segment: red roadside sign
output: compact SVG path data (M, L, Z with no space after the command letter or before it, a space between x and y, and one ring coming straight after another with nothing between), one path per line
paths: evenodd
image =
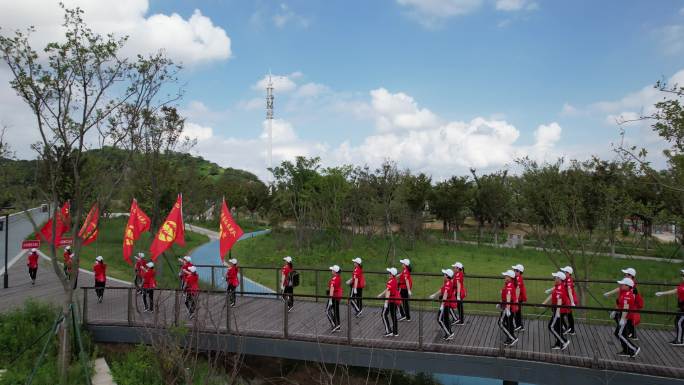
M58 243L58 247L70 246L73 242L73 238L61 238Z
M26 240L22 242L22 246L21 248L25 250L27 249L38 248L40 247L40 240Z

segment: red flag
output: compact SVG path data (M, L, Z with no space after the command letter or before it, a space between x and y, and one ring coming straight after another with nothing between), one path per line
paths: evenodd
M99 208L97 202L92 206L78 234L82 241L83 246L87 245L91 243L97 239L99 232L98 226L99 212Z
M70 215L70 205L68 201L61 207L60 211L56 216L56 225L55 227L56 231L54 240L57 244L64 233L68 232L70 228L69 224L71 220ZM38 234L47 242L52 243L53 239L52 229L53 223L53 218L50 218L41 229Z
M123 258L127 263L132 264L130 257L132 255L134 243L140 236L144 232L149 231L150 227L150 218L138 207L137 200L133 199L130 210L130 213L128 222L124 232L123 245Z
M184 225L182 215L182 195L179 194L176 202L166 219L159 229L150 248L152 260L156 262L157 257L167 249L174 243L185 247L184 232Z
M245 233L234 220L228 209L224 198L222 205L220 219L220 257L222 261L225 255L239 238Z

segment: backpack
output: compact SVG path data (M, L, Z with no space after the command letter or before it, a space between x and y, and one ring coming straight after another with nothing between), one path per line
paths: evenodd
M299 286L300 282L300 279L299 272L295 270L292 270L289 274L289 280L292 286L295 287Z

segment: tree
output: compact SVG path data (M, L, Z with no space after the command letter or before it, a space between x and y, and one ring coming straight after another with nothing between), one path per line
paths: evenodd
M423 214L430 195L432 191L431 178L423 173L414 176L407 171L402 179L401 190L401 197L405 203L408 209L407 218L405 222L407 226L406 230L412 243L418 238L422 230L423 218Z
M482 235L482 231L485 223L490 223L493 229L494 235L494 243L498 245L498 234L500 230L504 229L511 215L513 194L507 175L507 171L498 172L478 177L474 168L470 170L474 178L476 187L474 194L473 205L471 209L478 222L478 243Z
M454 236L463 224L468 213L472 198L472 184L467 177L460 177L452 176L450 179L437 183L430 194L429 203L431 211L435 216L443 221L443 231L445 235L450 231L454 231Z
M394 217L393 208L397 195L398 187L401 181L401 175L395 162L387 160L371 175L371 183L375 191L374 196L380 206L383 226L385 236L389 238L390 244L388 251L388 258L391 254L391 262L394 263L396 258L396 246L392 226Z

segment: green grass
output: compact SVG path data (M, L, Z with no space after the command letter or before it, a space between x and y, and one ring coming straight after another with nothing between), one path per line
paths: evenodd
M100 219L100 232L97 240L81 249L81 257L80 264L82 268L91 269L96 256L102 255L107 265L107 275L116 278L132 282L134 273L132 266L127 264L123 258L122 250L123 232L128 218L123 218ZM207 236L187 231L185 235L186 247L180 247L175 245L166 252L166 256L160 256L157 262L157 279L160 287L178 287L177 272L178 267L177 258L181 256L189 254L191 250L210 240ZM152 234L148 232L142 234L135 244L134 254L142 250L149 259L149 247L151 243ZM58 256L61 261L62 250L58 250ZM47 246L43 243L42 249L47 252ZM172 274L168 273L170 267Z
M466 286L469 292L468 299L486 301L498 300L501 279L475 278L471 275L486 275L500 277L500 273L517 263L525 265L525 276L547 278L554 271L558 270L548 255L539 251L523 249L511 249L430 241L418 241L410 251L402 240L398 242L401 248L394 262L387 258L388 241L381 238L354 237L350 247L331 249L325 240L314 241L311 249L299 253L294 250L295 244L293 233L285 231L276 232L236 244L233 250L233 256L240 259L244 275L274 289L276 280L274 270L245 269L244 266L266 266L278 268L282 265L282 256L293 255L296 268L310 267L325 269L334 264L341 265L343 272L343 281L349 278L352 267L351 259L356 256L364 258L364 271L384 271L387 266L400 267L398 260L407 257L411 259L414 273L421 272L438 273L458 260L466 267ZM624 260L601 256L594 256L589 278L599 280L615 280L621 277L620 269L633 266L638 272L638 277L641 281L678 282L681 266L676 264L636 260ZM645 286L641 289L645 297L647 310L674 310L675 304L673 297L656 298L653 294L670 286ZM320 272L317 286L315 272L301 272L301 284L296 293L314 294L318 286L318 295L323 295L329 276L329 272ZM613 307L614 298L603 298L602 293L617 286L612 284L592 284L584 296L583 303L588 306ZM439 289L442 279L438 277L414 277L414 298L423 298ZM534 281L528 279L526 283L530 303L541 303L546 297L544 290L552 286L551 281ZM384 289L385 275L367 274L367 287L363 296L374 296ZM568 264L564 258L554 253L551 257L562 266ZM481 305L482 309L491 310L491 305ZM577 277L584 278L584 272L578 271Z

